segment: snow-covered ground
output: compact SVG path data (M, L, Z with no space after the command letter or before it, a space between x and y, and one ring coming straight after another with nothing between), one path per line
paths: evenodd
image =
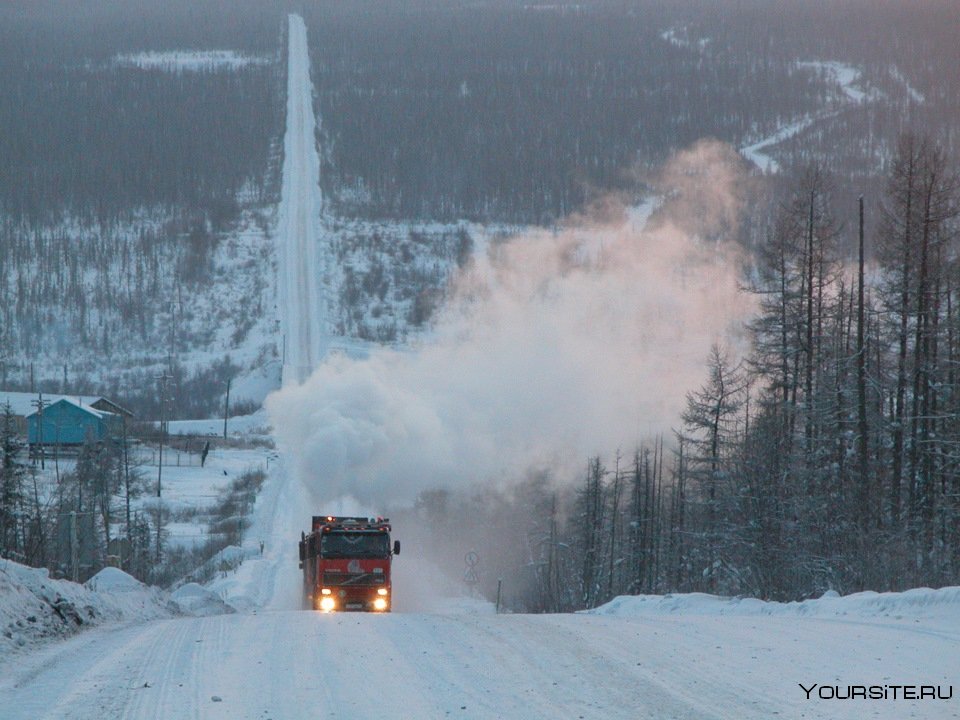
M43 642L55 638L63 638L90 627L124 621L145 621L173 615L176 608L169 601L169 597L155 588L149 588L116 568L105 568L84 585L50 578L46 570L28 567L0 558L0 658L8 658L9 662ZM0 717L5 717L4 703L0 701Z
M231 581L235 590L259 595L261 602L246 613L156 620L95 630L27 656L0 660L0 704L5 720L44 718L326 718L640 718L948 718L960 716L956 674L960 664L960 588L837 598L788 605L702 596L620 598L591 613L572 615L495 615L487 604L452 600L429 611L378 615L327 615L286 609L298 588L294 533L287 524L300 509L287 505L296 491L278 471L258 505L258 518L273 526L265 556L245 562L246 574ZM824 699L850 693L849 686L879 689L886 699ZM918 698L925 686L952 699ZM395 572L403 575L405 557L400 557Z
M84 587L48 579L44 572L0 562L0 625L10 633L0 638L0 716L7 720L46 718L239 718L260 719L421 717L504 718L948 718L960 716L957 670L960 666L960 588L836 597L786 604L702 595L620 597L593 612L570 615L496 615L489 604L460 597L418 565L418 548L408 543L395 564L396 611L389 615L326 615L300 611L296 543L311 511L310 497L281 460L272 462L241 552L247 560L236 571L220 575L206 588L187 585L170 597L142 587L117 571L107 570ZM879 689L886 699L826 700L851 686ZM69 607L78 611L93 628L61 642L49 642L73 629ZM904 699L904 693L919 694L925 685L952 699ZM170 494L185 498L189 490L171 477ZM229 463L233 450L215 461Z
M154 604L143 599L156 591L138 587L115 572L107 572L87 588L49 581L42 572L0 565L0 621L14 626L5 642L22 647L13 655L0 652L0 716L4 719L216 718L267 720L311 718L724 718L947 718L960 716L960 588L835 597L785 604L697 595L618 598L593 612L567 615L495 614L489 603L458 597L435 569L423 566L417 546L407 542L395 563L395 612L387 615L327 615L299 610L300 580L295 546L314 509L312 498L282 458L264 450L267 477L253 509L252 523L240 548L228 548L224 555L245 558L239 569L219 574L206 588L191 584ZM164 469L165 496L171 504L198 503L249 461L251 451L225 449L213 452L205 468ZM30 603L41 609L43 593L59 593L76 607L100 607L99 617L114 621L55 644L28 636ZM293 245L295 262L281 264L281 275L289 269L285 328L299 338L287 365L318 362L319 357L300 352L320 349L309 298L316 298L294 266L307 264L311 249ZM290 20L292 92L306 92L309 80L302 20ZM314 201L314 176L288 151L287 162L301 167L290 189L308 205ZM880 688L881 699L830 699L850 693L849 687ZM222 424L180 423L175 432L222 432ZM285 204L286 222L311 224L317 206L305 215ZM951 699L906 698L907 692L920 696L926 686ZM644 223L653 205L637 210L632 222ZM109 610L108 602L132 604L140 609ZM170 616L173 610L193 612L202 617ZM282 238L310 236L297 231Z
M227 423L227 432L229 436L242 436L247 437L252 435L269 436L270 424L269 418L264 410L261 409L249 415L237 416L229 416ZM222 436L224 429L224 421L222 417L213 419L167 421L168 432L172 435Z
M196 72L222 69L233 70L252 64L264 64L269 62L269 58L245 55L232 50L170 50L122 54L115 57L114 62L120 66L136 67L142 69L159 69L172 72L180 72L189 71Z
M925 102L925 96L913 86L896 65L891 65L889 69L890 75L902 85L907 96L913 103L920 104Z
M859 104L873 97L860 87L862 72L850 64L833 61L805 61L796 63L798 68L818 73L835 85L839 93L840 109L831 107L809 114L783 126L773 133L751 144L740 149L741 154L766 173L779 173L779 165L767 150L797 135L814 124L834 116L846 105L851 103Z
M325 351L326 306L319 289L321 272L319 245L321 241L320 216L322 205L319 184L320 165L315 138L317 123L313 109L306 27L301 16L289 15L288 85L287 90L287 125L284 144L284 160L279 218L276 235L279 253L279 303L281 325L284 337L283 383L302 382L318 363Z

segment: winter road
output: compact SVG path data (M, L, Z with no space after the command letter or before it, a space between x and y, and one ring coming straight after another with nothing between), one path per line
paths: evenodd
M284 357L283 380L285 384L302 382L322 358L325 309L319 287L322 269L319 264L318 244L321 239L319 225L322 200L319 187L320 166L315 137L317 122L313 109L306 28L301 16L291 15L289 19L289 37L286 129L280 205L277 232L279 272L279 308L284 341Z
M267 552L249 560L220 586L234 600L246 598L248 613L167 620L94 630L5 664L0 658L0 720L143 720L192 718L242 720L461 718L725 719L780 718L960 718L960 629L955 612L825 618L769 615L761 604L751 613L721 615L697 611L697 603L673 612L584 615L495 615L483 604L452 601L443 610L420 598L431 595L429 583L414 581L417 549L408 545L396 565L396 612L390 615L324 615L296 610L299 587L295 542L311 505L283 466L274 468L256 505L253 536L267 538ZM284 382L300 382L323 356L323 318L318 265L319 168L304 22L291 15L287 123L279 232L282 323L288 341ZM807 697L800 685L923 685L956 686L951 700L827 700Z

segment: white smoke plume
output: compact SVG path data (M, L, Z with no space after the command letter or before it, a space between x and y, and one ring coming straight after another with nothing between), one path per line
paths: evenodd
M712 343L738 341L752 302L738 290L739 253L733 243L722 239L735 226L744 182L739 159L728 146L704 141L675 157L660 174L661 208L645 226L639 214L608 199L602 209L570 220L559 232L539 231L487 247L468 270L452 280L450 296L426 339L408 350L376 349L367 360L331 357L301 386L284 388L266 402L280 443L319 503L353 499L360 507L389 508L412 503L421 490L439 487L457 490L519 478L529 469L546 467L578 474L589 455L631 448L644 439L677 426L687 392L698 387L706 377L705 361Z

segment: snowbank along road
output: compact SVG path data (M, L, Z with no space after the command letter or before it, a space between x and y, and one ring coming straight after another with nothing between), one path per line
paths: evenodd
M264 605L246 613L199 618L178 618L92 631L0 666L0 716L7 720L46 718L208 718L294 720L301 718L775 718L950 718L960 716L956 685L960 659L960 589L823 600L799 604L723 601L705 596L621 599L590 615L494 615L484 603L449 600L444 610L411 601L398 590L397 605L414 611L384 615L316 613L283 608L297 603L295 540L245 563L229 592L234 602L244 595ZM294 533L287 523L293 513L284 503L297 495L282 468L270 476L257 519L275 523L271 544ZM887 699L835 699L851 693L850 686L882 687ZM904 699L927 685L952 698ZM402 576L408 557L399 558L395 571Z
M417 563L417 548L408 544L396 564L394 614L322 614L298 610L300 583L295 545L312 512L306 492L281 463L274 466L257 501L250 538L266 540L266 548L212 587L243 612L229 615L164 619L94 630L16 658L0 658L0 719L5 720L220 718L234 720L497 718L690 718L960 718L960 590L825 600L787 606L756 602L719 601L705 596L621 599L590 615L495 615L488 604L454 599L441 603ZM316 152L304 23L296 16L290 18L289 100L279 244L283 322L288 342L284 381L298 381L319 361L323 343L316 261L319 165ZM851 694L851 687L882 688L882 699L837 699ZM907 698L935 686L939 697Z
M277 230L279 273L279 310L284 338L284 357L283 380L285 384L302 382L322 358L325 309L319 287L320 269L318 247L321 237L319 224L322 201L319 186L320 163L315 140L317 121L313 110L306 28L301 16L291 15L288 22L289 34L287 108L280 209Z

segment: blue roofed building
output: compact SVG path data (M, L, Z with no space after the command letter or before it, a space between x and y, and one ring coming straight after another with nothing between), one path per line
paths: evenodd
M15 428L20 436L28 436L28 424L27 417L35 413L38 401L42 398L45 409L61 400L65 400L82 408L121 416L129 419L133 418L133 413L114 402L101 396L68 395L62 394L17 392L5 391L0 390L0 413L4 412L9 408L13 415ZM47 445L52 445L56 443L56 434L51 438L47 437L45 428L43 442ZM66 424L65 417L57 420L62 426ZM55 413L54 418L60 417ZM31 438L30 443L35 443Z
M40 413L36 411L26 416L28 441L29 445L62 446L79 446L89 442L98 442L113 438L121 438L123 431L123 414L108 412L89 405L83 405L68 398L62 398L43 408L42 421Z

